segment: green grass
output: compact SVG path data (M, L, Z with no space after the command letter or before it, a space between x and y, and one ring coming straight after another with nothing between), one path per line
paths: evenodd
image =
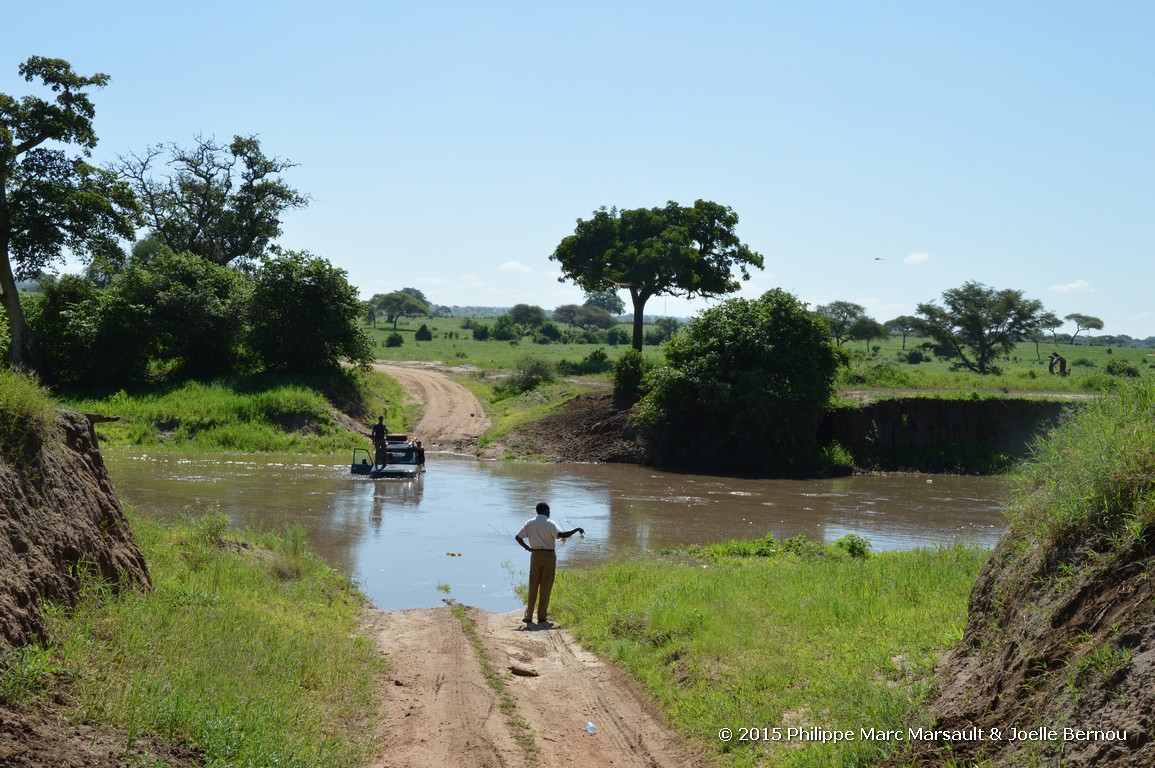
M1150 376L1155 365L1155 349L1059 344L1040 344L1037 351L1033 343L1020 344L1006 357L994 362L1003 371L998 375L980 376L971 372L951 370L952 361L933 358L917 364L906 363L906 354L928 339L908 337L903 351L901 336L871 342L870 347L858 342L846 342L841 348L851 354L851 365L839 371L838 386L845 388L863 387L900 390L935 390L934 396L966 397L973 392L990 394L1023 393L1029 394L1094 392L1114 389L1122 380L1105 372L1109 363L1123 361L1133 366L1141 375ZM1048 374L1048 357L1052 350L1067 358L1069 377Z
M1035 446L1033 460L1020 468L1017 492L1007 511L1011 527L1028 533L1034 542L1058 544L1071 535L1091 533L1091 542L1122 550L1145 540L1155 528L1155 408L1155 379L1146 377L1123 386L1114 396L1101 398L1087 404L1077 415Z
M448 365L467 364L490 370L510 371L515 369L519 360L527 355L539 356L552 363L563 361L578 363L595 349L604 348L612 361L629 348L629 344L614 346L603 344L535 344L527 337L515 343L504 341L474 341L472 331L461 327L464 318L438 318L407 319L398 322L397 332L405 339L401 347L384 347L384 340L394 332L391 325L379 322L377 328L364 327L374 341L376 358L382 361L410 360L440 361ZM423 323L427 325L434 337L432 341L416 341L414 335ZM657 346L645 346L643 354L655 360L661 359L661 348ZM492 318L474 321L492 325ZM456 340L446 336L457 334Z
M56 416L56 405L47 391L42 388L36 379L15 372L9 369L0 368L0 454L11 463L20 464L31 459L36 452L35 447L49 430Z
M490 688L497 694L500 708L515 739L524 752L528 766L536 765L540 751L529 724L518 714L516 698L505 687L504 680L490 661L484 650L476 625L463 605L454 603L450 610L460 623L478 661L482 674Z
M11 702L54 696L57 681L66 680L72 717L117 727L129 745L139 733L189 745L202 753L205 766L271 765L313 768L362 766L372 756L377 704L373 692L374 675L384 671L370 639L357 634L357 619L364 602L349 581L306 552L300 530L280 535L230 532L224 515L209 514L170 529L149 518L132 517L135 535L149 562L155 588L151 593L127 592L115 596L105 587L90 583L78 609L49 611L49 643L8 656L0 679L0 691Z
M188 382L162 389L130 394L122 391L103 398L66 400L66 405L82 411L120 417L120 421L99 424L98 433L104 444L192 451L291 452L335 452L364 446L364 439L351 433L336 420L334 410L354 411L365 422L376 420L371 416L384 414L391 429L409 428L416 414L402 406L403 394L396 382L377 373L348 371L336 376L318 380L265 376L239 377L206 383Z
M617 662L644 684L675 726L717 756L721 766L800 766L873 765L902 752L899 741L857 741L836 745L797 741L721 742L716 735L720 727L858 729L904 729L917 723L935 656L959 640L965 622L967 597L988 552L966 547L881 553L862 558L833 545L822 549L765 556L728 557L726 546L697 558L686 555L627 560L560 574L556 595L559 616L586 647Z

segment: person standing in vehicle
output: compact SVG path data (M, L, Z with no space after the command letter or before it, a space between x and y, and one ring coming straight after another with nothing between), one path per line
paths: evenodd
M536 517L528 520L514 537L520 546L531 553L528 587L527 606L523 621L532 625L536 602L538 623L548 624L548 606L556 571L556 540L568 538L576 533L584 534L584 528L577 527L569 531L561 531L559 526L550 519L550 506L543 502L536 505Z
M378 422L372 426L372 439L374 447L374 461L375 465L383 465L386 461L386 455L385 451L387 430L383 416L379 416Z

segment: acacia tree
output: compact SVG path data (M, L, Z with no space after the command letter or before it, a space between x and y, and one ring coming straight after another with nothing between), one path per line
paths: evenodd
M587 220L579 219L574 234L564 238L549 258L560 263L562 274L558 282L572 281L587 292L601 291L610 287L623 288L629 291L634 313L632 343L633 349L642 350L644 310L647 301L654 296L714 297L734 292L740 285L731 272L737 267L743 279L749 279L749 267L763 268L763 257L739 241L734 231L739 218L731 208L700 199L690 208L670 202L663 208L621 210L600 208Z
M827 319L830 332L839 347L846 340L852 338L850 332L857 322L866 317L865 307L856 303L845 301L836 301L828 304L820 305L814 309L816 314Z
M395 332L399 319L403 317L417 317L429 315L429 305L404 290L384 294L378 294L371 298L370 302L377 312L386 316L386 322L392 323Z
M906 338L917 331L918 323L918 319L908 315L901 315L886 322L882 325L886 330L892 334L898 334L902 336L902 349L905 350Z
M235 136L229 146L198 136L194 147L183 148L175 144L159 145L120 157L113 169L133 187L142 203L147 227L175 252L192 252L222 267L237 262L248 265L267 255L271 243L281 234L281 216L285 211L305 207L309 198L291 188L278 176L296 164L264 154L256 136Z
M847 339L852 340L863 341L868 348L872 340L884 338L887 334L887 332L883 325L874 319L864 315L855 321L847 331Z
M604 290L585 291L584 306L592 306L599 307L616 316L624 313L625 307L617 289L613 288L608 288Z
M39 372L41 364L21 302L16 281L31 275L61 257L64 250L90 257L108 256L120 250L119 239L133 236L138 208L131 189L109 171L92 166L85 160L98 142L92 123L95 111L87 90L105 86L110 80L106 74L78 75L67 60L32 56L17 71L29 82L37 79L56 94L53 102L30 96L19 99L0 93L0 292L9 326L8 360L12 366ZM78 157L52 145L75 145L81 149Z
M942 296L944 307L929 302L918 305L920 331L959 358L960 362L954 365L983 374L997 371L991 364L999 354L1007 354L1032 331L1038 329L1043 308L1041 302L1024 298L1022 291L1007 289L999 291L973 281L969 281L961 287L945 291Z
M1104 326L1103 321L1096 317L1078 313L1073 313L1064 316L1064 319L1075 323L1076 327L1076 332L1071 337L1071 341L1072 347L1075 343L1075 339L1079 333L1085 330L1101 330Z
M1038 329L1050 332L1055 343L1058 344L1057 333L1057 329L1063 324L1063 320L1059 319L1053 312L1047 311L1040 315L1038 323Z

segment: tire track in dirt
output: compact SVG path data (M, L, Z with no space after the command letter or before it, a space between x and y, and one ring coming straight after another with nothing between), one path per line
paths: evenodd
M692 749L671 729L637 685L619 670L581 648L569 633L561 629L527 629L518 620L519 612L502 614L467 608L489 663L500 673L504 692L516 700L516 711L503 713L498 694L486 683L470 641L449 608L438 608L374 613L373 635L391 665L390 679L382 688L385 718L381 731L382 755L370 768L437 768L463 766L490 768L686 768L712 764L708 758ZM513 718L526 723L538 750L531 755L525 751L507 720ZM512 665L537 671L537 677L515 676L507 670ZM584 731L587 720L596 724L593 736Z
M491 425L481 404L470 391L438 371L396 363L373 365L374 369L396 379L408 396L422 408L422 419L415 428L415 433L428 451L475 453L478 439Z
M523 751L511 736L496 696L482 674L473 649L460 624L448 609L420 609L407 611L375 612L373 630L376 641L389 659L391 670L383 689L385 717L380 739L381 755L369 768L453 768L466 765L482 768L506 768L523 765Z

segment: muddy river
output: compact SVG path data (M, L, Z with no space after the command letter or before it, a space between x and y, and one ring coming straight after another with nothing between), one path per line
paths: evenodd
M584 527L585 539L574 537L558 549L561 568L573 568L632 551L771 535L781 539L801 534L826 543L853 532L870 540L875 550L907 549L963 541L992 547L1001 533L1004 481L994 478L916 475L868 476L818 480L747 480L672 474L628 465L534 465L480 462L471 458L430 454L426 475L414 481L374 480L349 474L349 467L334 456L153 454L108 449L104 455L121 500L166 519L210 508L220 509L239 525L278 529L301 524L313 549L353 578L377 606L386 609L436 606L446 599L504 612L520 606L513 585L523 582L529 557L512 539L539 501L547 501L562 528Z

